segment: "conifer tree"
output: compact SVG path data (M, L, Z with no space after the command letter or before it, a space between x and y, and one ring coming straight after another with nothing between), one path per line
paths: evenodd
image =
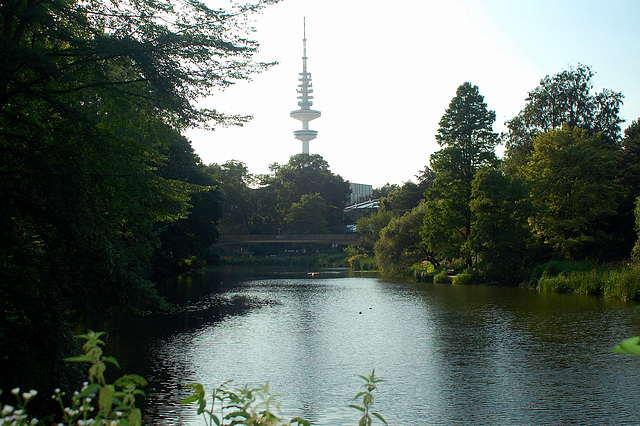
M494 150L500 139L492 129L495 118L495 112L488 109L483 97L479 92L478 87L466 82L460 86L441 120L436 139L442 149L431 155L431 166L436 177L433 186L426 192L427 202L425 220L422 233L424 243L429 251L439 252L448 257L462 257L469 267L472 263L471 251L468 243L472 225L471 206L472 183L476 172L480 167L497 165L498 160Z

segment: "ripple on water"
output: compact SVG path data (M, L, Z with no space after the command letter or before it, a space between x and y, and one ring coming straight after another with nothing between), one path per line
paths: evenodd
M611 424L636 423L640 407L640 367L636 359L609 354L610 348L622 338L638 333L638 311L634 306L578 296L544 295L515 288L433 286L385 282L375 278L341 278L331 275L328 279L282 277L239 282L201 299L175 319L190 326L178 327L171 337L154 341L149 355L154 366L148 400L151 424L200 424L194 410L175 403L187 395L186 384L200 381L210 388L232 378L238 385L270 383L273 392L281 395L282 409L288 418L299 414L319 425L356 424L357 412L346 407L361 386L356 374L369 374L373 368L387 381L381 385L375 405L391 424Z

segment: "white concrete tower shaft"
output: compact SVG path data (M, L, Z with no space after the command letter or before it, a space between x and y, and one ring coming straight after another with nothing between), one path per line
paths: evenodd
M317 131L309 129L309 121L313 120L321 116L321 112L316 110L311 109L313 96L312 97L313 90L312 86L311 75L307 70L306 33L306 17L303 21L303 72L299 74L299 83L297 91L298 95L297 99L299 99L298 103L299 109L291 112L290 116L302 122L302 130L298 130L294 131L294 137L302 142L302 152L309 154L309 142L317 137Z

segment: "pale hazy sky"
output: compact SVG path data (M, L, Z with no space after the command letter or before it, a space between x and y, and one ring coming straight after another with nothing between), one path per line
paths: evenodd
M254 119L243 127L222 128L212 131L191 130L186 133L204 164L238 160L246 163L251 173L267 173L269 164L288 162L290 156L301 152L301 142L293 138L293 131L301 128L300 122L289 117L290 111L297 109L297 78L302 69L302 22L306 16L308 66L314 89L314 109L322 111L322 117L310 122L310 128L319 132L317 139L310 142L310 152L322 155L335 173L352 182L371 184L378 187L388 182L400 184L410 179L429 162L429 155L440 148L435 140L438 124L458 86L467 81L478 86L489 108L497 113L494 131L504 131L504 121L514 116L524 107L527 93L536 87L543 77L582 63L595 70L594 92L606 88L621 92L625 97L621 113L623 130L634 120L640 118L640 0L394 0L284 0L256 16L254 37L261 45L260 60L281 62L252 81L239 83L201 103L226 113L254 115Z

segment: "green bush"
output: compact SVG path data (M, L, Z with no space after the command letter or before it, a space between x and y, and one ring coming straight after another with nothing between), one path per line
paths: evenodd
M450 278L447 274L446 270L442 270L442 271L435 275L433 281L437 284L444 284L451 283L451 279Z
M481 278L477 271L469 270L464 272L460 273L453 277L452 283L455 285L471 285L478 284L481 282Z
M409 270L410 275L412 275L417 281L422 282L433 282L433 277L435 273L435 267L430 263L418 263L411 266Z
M362 254L358 254L353 256L348 259L349 266L356 271L370 271L377 270L377 266L375 260L369 256Z
M140 376L131 374L125 375L110 383L105 378L105 372L108 364L119 366L115 358L103 355L102 347L105 343L100 338L105 332L89 332L78 337L85 340L83 347L84 353L78 356L64 359L68 362L87 363L91 365L88 372L88 380L79 391L74 392L70 398L66 398L66 393L59 389L55 390L52 399L60 405L62 424L66 425L103 424L127 426L140 426L142 422L142 411L135 406L137 396L144 396L144 392L140 388L147 385L146 380ZM16 397L16 407L7 404L3 406L0 415L0 425L7 424L19 426L49 424L38 419L27 411L27 404L39 393L35 390L21 393L19 388L15 388L10 391Z

